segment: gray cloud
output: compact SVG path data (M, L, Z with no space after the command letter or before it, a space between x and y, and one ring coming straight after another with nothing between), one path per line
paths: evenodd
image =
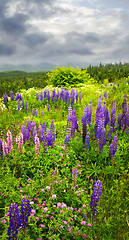
M13 47L8 46L4 44L0 44L0 56L12 56L14 53L15 52Z

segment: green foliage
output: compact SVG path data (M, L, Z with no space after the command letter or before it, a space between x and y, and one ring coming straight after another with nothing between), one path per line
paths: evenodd
M49 73L47 74L48 78L48 83L53 85L55 87L65 86L66 87L70 85L70 86L74 86L79 83L85 83L90 84L92 80L92 84L93 83L93 79L91 79L89 73L88 75L87 70L80 70L78 67L74 68L71 66L66 67L62 66L64 67L57 67Z

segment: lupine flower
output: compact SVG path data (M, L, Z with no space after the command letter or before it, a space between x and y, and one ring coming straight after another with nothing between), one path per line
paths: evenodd
M70 93L71 102L71 106L73 106L75 96L75 92L74 89L71 89L71 95Z
M109 158L113 159L113 157L114 157L118 147L118 142L117 131L114 136L114 140L112 140L112 142L110 146L109 153Z
M113 132L113 127L111 125L109 128L108 138L111 139L111 136Z
M88 117L87 112L87 108L86 105L83 109L83 113L82 122L82 126L83 134L82 132L83 143L85 144L86 133L87 131L87 115Z
M16 142L18 143L18 147L20 152L22 151L23 139L23 135L21 131L16 138Z
M17 101L19 98L19 93L17 93L15 97L15 101Z
M39 96L36 92L36 96L37 102L39 100Z
M23 136L23 141L26 142L24 141L28 140L27 134L27 130L25 124L24 126L24 122L21 128L21 129Z
M43 110L41 110L41 116L43 116Z
M44 153L46 151L47 141L47 131L45 122L43 122L42 129L42 142L44 150Z
M10 208L9 209L9 218L10 226L9 224L8 232L9 240L17 239L18 229L20 227L21 223L21 221L19 213L18 205L14 203L14 205L11 204Z
M64 142L67 147L68 147L68 142L70 141L71 133L71 126L72 112L72 107L70 107L72 106L68 107L68 114L67 127L67 134Z
M3 149L2 144L2 140L0 138L0 155L3 155Z
M33 142L35 145L35 137L37 134L37 130L35 125L37 124L35 124L33 127L32 134L33 138ZM32 122L32 124L33 124L33 123Z
M78 88L76 91L76 104L78 101Z
M64 98L64 90L62 86L62 89L60 93L60 100L62 100L63 102Z
M52 137L52 148L54 146L55 136L55 129L53 119L50 126L50 130Z
M8 98L7 94L4 94L3 99L4 104L6 102L8 102Z
M41 102L43 99L43 93L41 89L40 98Z
M52 141L52 134L48 129L47 138L47 143L49 147L50 145L52 149L53 146Z
M49 111L49 103L47 106L47 111Z
M20 110L20 102L18 100L17 104L17 108L19 112Z
M92 110L92 106L91 101L87 110L87 122L89 126L91 124L91 120Z
M12 147L13 149L12 139L12 135L10 131L8 129L7 136L7 142L8 150L11 154Z
M8 148L7 144L3 138L2 144L3 154L3 155L7 155L8 153Z
M35 153L38 154L39 154L39 151L40 143L39 139L36 134L35 139Z
M27 100L25 103L25 112L27 112Z
M33 107L32 113L33 117L35 115L35 111Z
M95 181L93 191L94 191L91 197L91 201L90 206L92 215L95 216L96 214L97 208L97 204L99 200L101 195L102 195L102 185L100 180L96 180L98 181Z
M77 178L77 174L78 172L77 168L73 169L72 170L72 178Z
M22 98L22 109L24 109L24 100Z
M48 89L47 100L48 98L48 102L50 105L50 94Z
M127 110L122 120L122 126L123 130L127 130L129 127L129 107L128 105Z
M13 91L10 91L11 99L12 102L14 100Z
M69 90L67 90L69 89L65 90L64 96L64 100L67 105L67 102L69 102Z
M46 98L47 89L45 87L44 94L44 98Z
M101 133L99 141L99 152L102 153L103 151L103 146L105 145L106 141L106 129L103 127L101 131Z
M85 140L85 148L87 152L89 148L90 138L90 132L87 132Z
M29 217L31 213L31 209L30 205L29 200L25 200L25 199L21 201L21 217L20 215L22 229L25 229L28 225L28 217Z
M71 135L73 139L75 135L75 129L79 130L78 129L78 127L77 120L75 107L72 112L71 123L72 121L71 131Z

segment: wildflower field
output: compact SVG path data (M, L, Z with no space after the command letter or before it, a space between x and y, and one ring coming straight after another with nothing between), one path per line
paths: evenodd
M22 89L20 92L15 94L11 91L9 96L5 93L0 100L0 239L37 240L50 239L48 240L59 239L119 240L129 240L129 147L128 143L129 123L129 84L123 79L120 83L109 85L101 85L96 83L87 85L86 83L79 84L74 88L55 88L50 85L43 89L32 88L27 90Z

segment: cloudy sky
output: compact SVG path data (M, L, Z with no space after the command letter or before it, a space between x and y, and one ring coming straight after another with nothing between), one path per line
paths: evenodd
M103 64L111 62L113 63L122 61L123 62L129 62L129 0L0 0L0 64L22 64L20 63L29 64L36 64L44 62L50 63L56 66L65 65L69 64L73 66L85 67L90 64L93 65L101 63Z

